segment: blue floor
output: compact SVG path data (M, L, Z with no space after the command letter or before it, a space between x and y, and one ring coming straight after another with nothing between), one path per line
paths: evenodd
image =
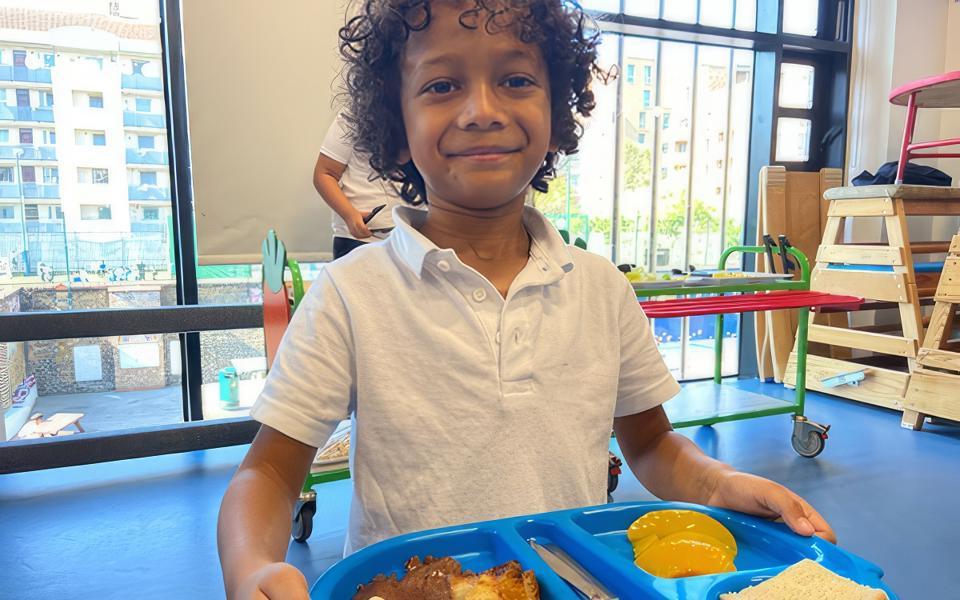
M214 599L223 597L216 549L215 526L220 497L246 448L241 447L46 471L0 476L0 600L97 599ZM960 599L960 571L957 561L960 538L960 429L932 426L919 433L899 428L899 413L811 393L806 412L811 419L833 425L825 452L814 460L800 458L791 450L789 417L775 417L683 430L710 454L739 468L783 482L800 493L822 512L835 529L842 546L884 567L888 584L904 598ZM318 514L324 516L307 545L291 544L289 558L312 581L337 559L342 541L351 482L345 481L320 486ZM649 499L649 495L631 475L624 475L614 500ZM791 399L779 386L739 381L742 388Z

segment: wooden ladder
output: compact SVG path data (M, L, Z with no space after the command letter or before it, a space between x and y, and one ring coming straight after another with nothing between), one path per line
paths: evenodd
M859 296L866 300L861 310L898 309L895 322L855 327L848 315L826 322L810 320L809 335L811 353L808 357L807 388L901 411L911 374L915 366L924 330L921 302L933 298L940 273L916 273L913 256L948 251L951 242L910 241L906 217L913 215L960 215L960 189L905 185L830 188L823 196L831 203L811 280L811 290ZM886 231L886 242L848 243L843 242L845 225L863 218L882 220ZM863 369L866 377L852 385L832 385L838 376ZM796 351L791 354L784 380L788 386L796 382ZM890 356L905 362L907 369L887 368L882 364ZM829 356L817 355L813 343L829 344Z
M902 426L919 431L926 415L960 421L960 339L953 338L954 326L960 326L960 321L956 318L960 302L960 234L953 237L934 299L935 303L929 326L916 359L916 364L910 379L904 403Z

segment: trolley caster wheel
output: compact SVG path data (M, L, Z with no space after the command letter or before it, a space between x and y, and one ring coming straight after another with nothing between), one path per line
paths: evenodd
M813 458L819 455L823 451L830 427L829 425L821 425L808 420L804 417L800 416L794 416L794 428L791 440L792 445L795 451L801 456L808 458Z
M306 542L312 533L313 523L313 518L316 512L316 500L310 500L306 501L298 501L294 513L292 521L292 530L291 534L294 540L301 543Z
M622 462L617 456L609 452L608 478L607 481L607 497L608 503L613 502L612 493L617 489L621 472Z

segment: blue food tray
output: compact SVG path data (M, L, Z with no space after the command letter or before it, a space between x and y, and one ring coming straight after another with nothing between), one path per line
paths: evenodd
M350 600L360 586L381 573L403 575L405 562L412 556L453 556L468 570L479 572L510 560L517 560L523 568L534 570L540 586L542 600L578 600L579 596L543 562L525 541L533 537L542 544L556 544L581 564L621 600L718 600L719 594L741 590L776 575L789 566L805 558L815 560L836 573L865 585L883 589L892 600L898 597L881 582L883 571L877 566L819 538L808 538L792 533L785 525L722 509L672 502L630 502L497 520L403 535L370 546L340 561L317 580L311 591L312 600ZM634 565L632 548L626 537L626 530L632 522L647 512L664 509L692 509L709 515L723 523L735 537L739 550L735 562L738 572L673 579L654 577Z

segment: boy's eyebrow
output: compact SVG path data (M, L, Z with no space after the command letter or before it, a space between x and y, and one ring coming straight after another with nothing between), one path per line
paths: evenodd
M414 73L436 66L442 66L461 63L462 57L454 53L446 53L437 56L431 57L414 65ZM504 52L500 53L496 56L497 62L504 62L519 59L523 59L528 60L536 64L539 63L537 55L526 48L513 48Z

